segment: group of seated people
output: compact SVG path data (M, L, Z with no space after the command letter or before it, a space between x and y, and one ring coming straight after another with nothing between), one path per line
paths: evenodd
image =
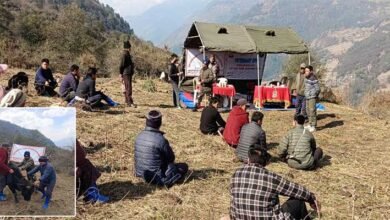
M226 122L223 119L217 109L219 98L212 97L207 107L202 112L200 122L200 129L203 134L220 135L228 145L234 148L237 159L245 164L243 167L238 169L233 176L231 184L231 195L232 199L230 213L231 219L242 219L263 217L267 219L273 216L283 217L292 216L296 219L308 218L306 208L304 201L308 202L315 208L315 196L303 187L296 184L292 183L264 168L270 159L266 139L266 134L262 127L264 115L258 111L253 112L249 123L249 114L246 110L247 101L244 99L239 99L236 106L231 111ZM280 160L287 163L292 168L303 170L311 170L315 169L319 166L319 162L323 155L322 149L317 146L313 134L304 127L305 119L304 115L294 115L295 127L288 132L279 143L278 152ZM291 197L281 208L277 198L279 194Z
M101 101L103 100L110 106L118 106L119 104L115 102L101 91L96 91L96 80L98 69L93 67L88 68L83 79L80 83L81 76L79 66L75 65L75 64L71 66L69 72L64 77L60 85L59 92L58 94L55 90L58 85L49 66L49 60L45 58L42 61L41 65L38 69L35 76L34 86L36 91L39 96L60 97L65 101L68 106L73 106L77 101L82 102L92 107L97 107L102 105ZM28 89L28 75L24 72L20 72L10 78L6 88L0 87L0 107L24 107L26 102Z

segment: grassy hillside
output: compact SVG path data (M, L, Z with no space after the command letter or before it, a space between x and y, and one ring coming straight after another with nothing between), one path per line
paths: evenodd
M170 55L166 51L159 49L135 37L128 23L124 19L114 12L110 6L104 5L95 0L61 0L55 1L43 0L37 1L5 0L0 3L0 19L1 23L0 30L0 63L6 63L14 67L33 69L38 67L42 58L49 58L54 71L64 73L68 70L69 66L75 63L80 65L83 70L92 65L97 66L103 75L119 74L119 63L122 52L123 42L129 39L136 45L133 50L138 52L134 56L137 61L136 71L141 74L148 73L154 73L165 67L166 58Z

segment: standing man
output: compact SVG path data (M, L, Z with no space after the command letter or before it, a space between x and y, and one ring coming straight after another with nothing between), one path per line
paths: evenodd
M129 41L125 41L124 44L123 54L121 59L120 68L120 74L121 80L124 85L125 89L124 96L125 94L125 100L126 104L130 107L132 106L135 108L137 107L133 100L132 95L132 79L134 72L134 64L132 60L132 56L130 54L131 49L131 45Z
M179 79L182 72L179 72L178 67L178 57L176 54L172 54L171 57L169 68L169 74L170 82L172 86L173 92L173 101L174 107L176 107L179 109L181 109L179 96L179 87L178 87L180 79Z
M40 171L41 176L39 179L40 183L38 189L42 194L42 199L45 198L45 201L43 206L42 207L43 209L47 209L51 200L53 190L55 186L56 182L56 174L55 170L52 165L48 162L48 158L45 156L40 156L39 161L40 165L36 167L28 173L28 177L33 175L37 172Z
M317 121L316 103L319 95L320 93L320 87L319 82L313 71L313 67L308 65L305 69L305 91L306 107L306 111L308 115L309 123L308 129L311 133L312 132L316 131Z
M213 53L210 57L210 61L209 68L213 73L214 80L215 82L219 74L220 70L220 68L217 62L216 58L214 54Z
M2 144L0 148L0 201L5 201L6 199L6 197L3 191L6 186L7 180L7 176L8 174L12 174L15 171L9 167L8 166L9 145L5 144Z
M197 109L200 105L204 96L204 95L211 96L212 92L212 85L214 81L214 79L213 72L208 68L210 61L206 59L207 60L204 60L202 68L200 73L199 80L201 84L201 91L200 91L196 105L193 111L197 111Z
M269 163L270 155L263 149L260 150L250 149L248 154L249 162L235 171L232 178L230 186L231 199L230 208L230 219L287 219L307 219L308 213L305 202L308 202L313 209L317 209L315 195L304 187L295 183L291 182L276 174L266 169L265 166ZM283 205L279 205L279 195L290 197Z
M24 158L23 160L18 166L21 171L24 170L26 170L27 173L36 167L34 165L34 160L30 157L30 153L29 151L25 151L24 154ZM34 179L34 176L27 176L29 181Z
M35 78L35 88L39 96L58 96L58 94L53 90L57 87L57 83L53 76L51 69L49 67L49 61L47 58L43 58L45 59L42 59L40 68L37 70Z
M79 82L80 77L79 66L78 66L74 64L74 65L71 66L70 71L64 78L61 83L59 91L60 95L64 101L70 102L71 100L75 98L76 93Z
M300 64L300 69L298 73L297 72L296 81L295 94L297 102L296 107L296 115L303 115L306 119L307 117L306 108L305 89L305 71L306 65L307 64L304 63Z

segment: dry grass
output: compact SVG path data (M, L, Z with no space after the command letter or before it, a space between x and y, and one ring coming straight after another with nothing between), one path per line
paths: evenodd
M100 147L87 149L91 152L88 156L95 165L105 169L98 183L103 193L111 197L112 202L108 204L89 205L78 201L78 219L217 219L228 213L230 199L229 192L229 182L234 170L241 164L233 162L234 154L233 150L226 146L218 136L204 136L198 131L200 112L194 113L169 107L171 103L170 85L155 81L158 92L150 94L142 89L143 80L137 80L134 86L134 98L139 107L135 109L126 107L113 108L107 111L89 112L77 111L77 135L85 142L92 142ZM274 162L269 165L269 169L293 181L304 185L317 195L322 204L322 219L388 219L390 215L390 181L388 177L390 164L389 158L390 152L387 142L390 138L389 130L390 125L382 121L347 107L333 104L325 104L327 112L319 113L319 131L315 133L318 145L322 147L327 157L319 170L307 172L290 169L286 164ZM174 150L177 162L187 162L192 172L185 184L175 186L170 189L160 189L146 184L133 176L134 166L133 154L135 137L144 128L145 122L144 116L150 109L159 109L163 114L163 131L167 132L166 136ZM269 145L275 147L284 134L292 127L292 112L265 112L264 127ZM113 99L124 103L118 79L102 79L97 86L106 90ZM59 100L40 98L33 101L29 96L28 105L46 106ZM274 155L277 149L273 148L269 151ZM223 117L228 118L226 112Z

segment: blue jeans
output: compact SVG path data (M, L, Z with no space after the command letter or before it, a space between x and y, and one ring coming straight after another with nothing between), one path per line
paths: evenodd
M298 95L297 97L296 114L297 115L302 115L306 117L307 117L306 108L306 101L305 96L302 96Z

